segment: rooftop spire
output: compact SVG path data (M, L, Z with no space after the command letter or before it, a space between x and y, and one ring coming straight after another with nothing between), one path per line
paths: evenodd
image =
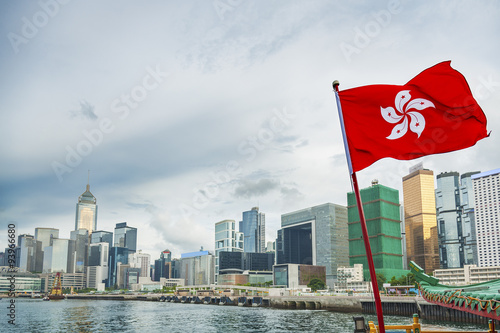
M89 191L90 189L89 181L90 175L90 170L88 170L88 180L86 190Z

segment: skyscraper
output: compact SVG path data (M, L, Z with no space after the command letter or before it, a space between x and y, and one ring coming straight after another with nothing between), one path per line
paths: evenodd
M244 247L244 238L243 233L236 231L235 226L235 220L223 220L215 224L215 279L217 283L217 277L219 273L219 254L221 251L234 252L242 252Z
M475 215L478 255L478 266L482 267L491 266L500 266L500 172L500 168L489 171L472 175L471 178L473 183L475 207Z
M91 244L97 243L106 242L109 244L110 249L113 245L113 234L112 232L99 230L100 231L94 231L91 235Z
M361 197L367 226L375 269L377 273L381 273L389 280L394 276L398 278L405 273L403 269L401 239L401 226L399 198L399 191L379 184L375 180L370 187L359 190ZM364 278L368 281L370 277L368 264L364 242L362 238L362 232L356 199L354 192L349 192L348 197L349 263L351 267L357 264L363 264Z
M44 253L43 272L50 273L60 272L65 273L74 273L74 263L75 241L70 239L52 238L52 245L44 248Z
M74 241L75 247L74 257L73 264L72 273L85 273L86 271L85 267L88 266L88 260L89 238L89 234L87 229L81 229L75 230L70 232L70 239Z
M244 252L252 252L265 253L265 214L260 212L259 211L259 207L254 207L249 211L243 212L243 216L242 221L239 222L239 232L242 232L244 236Z
M42 250L43 252L43 248L51 245L51 240L54 238L59 238L59 229L51 228L44 228L38 227L40 228L35 228L35 239L42 242Z
M97 229L97 208L96 199L90 191L90 187L87 183L86 191L80 196L76 205L76 209L75 230L82 229L87 229L90 234Z
M137 244L137 228L133 227L127 226L127 222L123 222L121 223L117 223L115 228L114 237L114 247L123 247L127 248L131 252L136 252Z
M461 174L460 196L461 200L462 228L464 253L464 265L478 265L477 242L475 219L475 205L473 185L471 177L476 174L481 173L478 171Z
M20 253L19 263L18 267L28 272L42 272L43 266L43 261L42 242L36 240L34 236L25 234L18 236L18 247L20 248L19 255Z
M439 245L440 268L444 269L451 268L460 268L467 264L476 264L475 257L475 245L476 243L474 231L474 206L472 186L470 177L477 172L463 174L460 178L458 172L446 172L440 174L436 177L437 181L436 196L436 209Z
M407 261L413 261L422 268L428 274L439 268L439 259L436 216L436 209L434 187L434 175L432 170L418 169L403 178L403 189L405 220L407 252Z
M160 255L160 259L156 260L155 259L154 268L154 275L153 280L156 281L160 281L160 278L168 278L166 279L172 278L171 254L170 250L167 249L162 251Z
M326 273L327 285L333 287L336 278L338 266L347 266L349 261L348 256L348 239L347 216L347 207L330 203L312 207L281 215L281 228L278 232L278 238L276 242L276 264L294 264L317 265L326 267Z
M103 283L107 284L109 269L108 264L109 256L109 252L110 246L108 242L98 242L94 243L91 243L89 247L89 254L87 272L87 288L98 288L99 284Z
M133 268L139 268L140 270L140 277L150 277L150 265L151 257L149 254L143 253L140 249L139 252L129 254L129 259L128 259L130 267Z

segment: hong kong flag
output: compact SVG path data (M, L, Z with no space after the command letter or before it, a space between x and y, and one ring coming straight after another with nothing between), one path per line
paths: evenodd
M364 169L379 159L390 157L401 160L410 160L426 155L449 152L472 146L479 140L488 136L486 126L486 118L482 110L473 97L470 89L463 75L450 66L450 61L445 61L425 70L404 85L374 85L355 88L339 92L340 101L352 168L351 173Z

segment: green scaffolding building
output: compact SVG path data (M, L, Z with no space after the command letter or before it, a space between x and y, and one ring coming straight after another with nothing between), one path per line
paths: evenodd
M376 273L382 273L389 282L394 275L397 279L402 275L406 275L409 271L403 269L403 262L399 195L399 191L379 184L375 180L370 187L360 190L373 259ZM362 231L354 191L348 194L348 225L349 259L350 266L357 264L363 264L364 277L365 281L369 281L370 277L368 263L364 243L362 237Z

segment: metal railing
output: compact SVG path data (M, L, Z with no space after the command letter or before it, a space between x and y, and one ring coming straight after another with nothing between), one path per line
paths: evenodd
M413 314L413 324L409 325L385 325L385 329L389 332L392 330L403 330L407 333L481 333L481 331L436 331L434 330L430 331L426 330L422 330L421 324L419 322L419 318L417 314ZM373 320L368 322L369 333L379 333L378 326L373 323ZM482 333L499 333L495 329L494 321L490 320L489 323L489 329L486 331L482 331Z

